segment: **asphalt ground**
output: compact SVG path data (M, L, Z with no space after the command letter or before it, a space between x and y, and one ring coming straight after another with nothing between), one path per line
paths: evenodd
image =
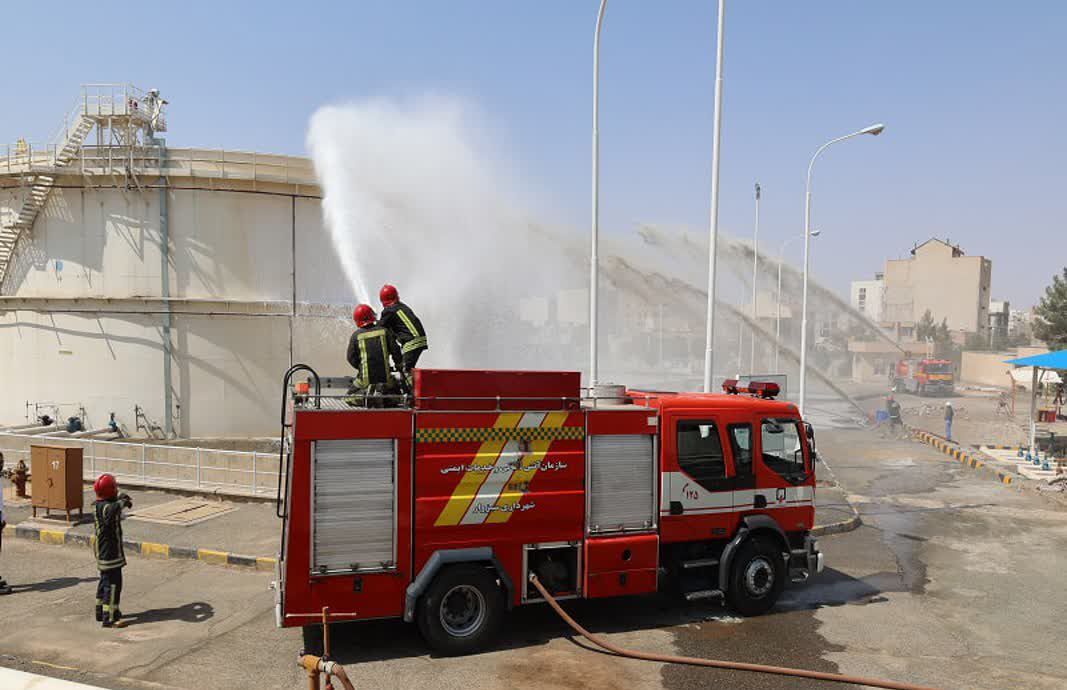
M716 604L684 605L664 596L572 602L566 606L581 623L620 645L650 651L785 665L911 681L948 689L1059 688L1067 687L1067 662L1057 635L1067 614L1067 602L1056 587L1067 547L1067 511L1043 499L985 480L923 444L882 439L869 431L821 430L818 447L864 520L858 530L821 538L828 569L806 584L788 589L777 607L767 616L742 620ZM240 687L288 690L307 686L294 662L301 643L299 631L274 628L269 574L186 561L129 560L123 609L132 619L128 629L103 630L90 620L96 578L91 560L80 550L5 538L0 570L18 591L0 599L0 664L111 688L175 687L205 690ZM826 683L634 661L589 650L544 606L519 608L509 618L495 650L455 660L430 655L413 628L395 620L339 625L334 633L334 657L348 667L357 687L511 688L829 688Z

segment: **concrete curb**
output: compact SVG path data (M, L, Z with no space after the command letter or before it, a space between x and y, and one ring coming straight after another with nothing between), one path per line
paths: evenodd
M262 571L274 571L276 559L269 557L256 557L202 548L175 546L151 542L124 540L123 545L127 554L135 554L146 558L196 560L210 565L238 567ZM52 530L35 525L8 525L4 532L18 538L36 541L51 545L65 545L89 547L93 544L94 537L82 534L73 534L64 530Z
M862 518L857 514L850 519L826 525L816 525L810 532L811 536L816 537L848 532L858 529L862 524Z
M862 519L857 509L848 499L848 493L841 485L828 462L820 456L821 463L831 478L830 484L844 494L845 501L852 513L852 517L846 520L824 525L815 525L810 532L812 536L816 537L849 532L859 528L862 524Z
M1011 486L1017 479L1007 472L996 469L955 443L949 442L938 436L929 432L912 427L907 427L912 436L922 442L933 447L964 465L973 469L979 470L984 469L995 476L1000 483Z

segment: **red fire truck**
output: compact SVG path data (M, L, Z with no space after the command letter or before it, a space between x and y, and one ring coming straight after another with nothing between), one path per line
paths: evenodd
M742 615L759 615L771 608L787 582L800 582L822 569L822 555L810 533L814 518L814 434L791 403L774 400L774 383L726 384L727 394L624 391L612 400L582 399L578 372L416 370L413 395L399 400L372 399L355 408L344 397L350 378L323 379L299 364L286 376L279 516L284 520L275 592L278 626L304 626L309 652L325 606L331 621L400 617L416 624L430 645L443 654L463 654L486 646L507 610L543 599L528 580L532 573L559 599L634 595L669 589L689 600L722 598ZM309 380L292 383L306 369Z
M942 394L951 396L954 392L954 384L953 365L950 360L928 359L900 359L891 373L891 387L897 392L910 392L921 396Z

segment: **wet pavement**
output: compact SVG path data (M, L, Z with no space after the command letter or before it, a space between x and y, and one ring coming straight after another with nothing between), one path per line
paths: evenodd
M740 620L717 604L683 605L666 596L567 603L570 611L583 624L623 646L649 651L791 666L916 682L947 689L1060 688L1067 686L1067 664L1057 636L1067 618L1067 604L1057 585L1067 560L1067 511L1057 505L980 478L928 447L913 442L884 440L871 432L838 429L819 432L819 449L864 520L859 530L820 538L828 569L805 585L790 587L770 615ZM287 690L305 685L292 660L301 645L299 631L274 629L267 574L238 572L195 563L131 560L128 610L155 612L127 630L103 632L86 619L92 597L92 567L78 551L13 540L5 544L0 569L14 583L29 582L34 588L0 600L0 655L0 665L28 665L32 659L73 666L105 687L130 687L138 681L203 690L249 686L243 668L255 669L256 687ZM546 607L526 607L511 614L495 650L458 660L430 656L413 627L391 620L340 626L334 636L334 656L349 667L358 687L523 688L830 688L827 683L621 659L586 649Z

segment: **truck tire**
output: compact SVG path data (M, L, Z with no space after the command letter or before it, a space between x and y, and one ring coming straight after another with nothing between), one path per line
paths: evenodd
M779 548L769 540L758 537L754 537L743 543L731 562L726 598L731 608L743 616L756 616L765 613L773 607L784 588L785 580L785 564Z
M420 599L416 617L420 632L431 648L442 655L453 656L469 654L485 648L494 637L503 617L505 605L503 592L493 571L481 565L471 564L451 566L441 571L427 591Z

